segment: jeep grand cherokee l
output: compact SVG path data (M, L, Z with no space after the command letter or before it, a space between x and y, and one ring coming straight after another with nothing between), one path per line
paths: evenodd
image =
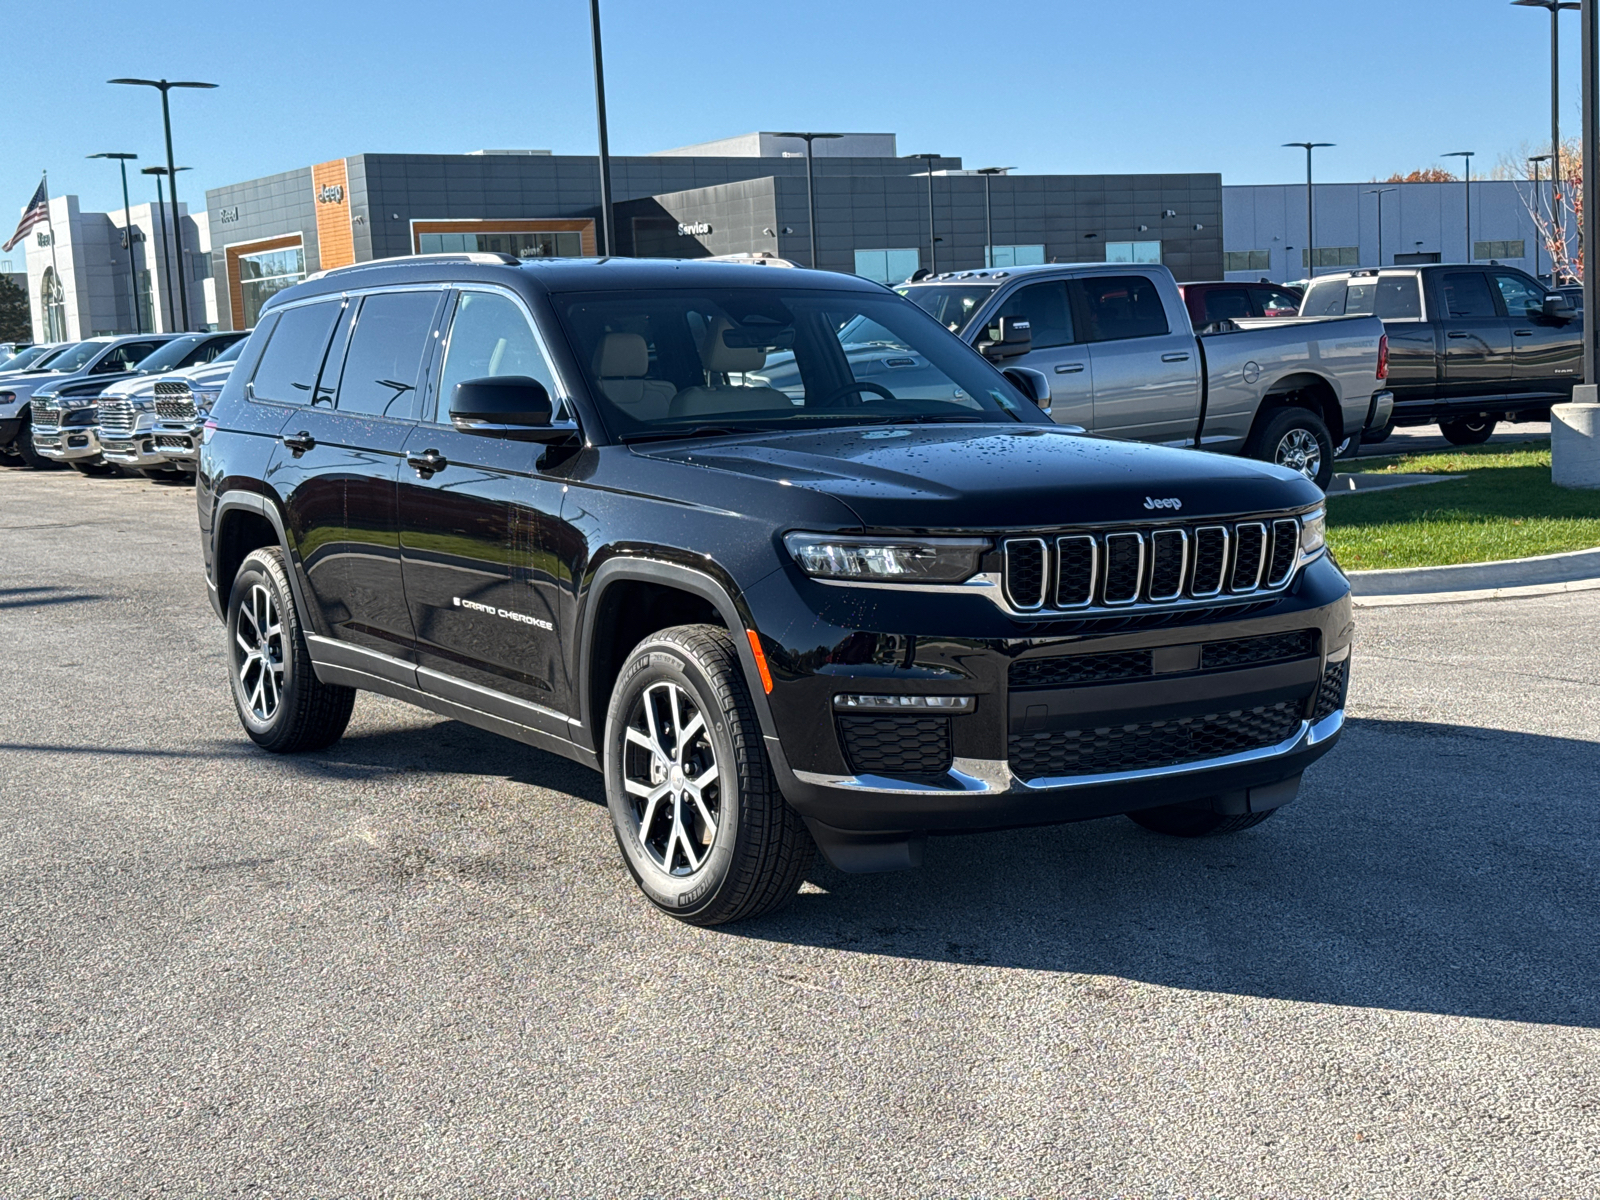
M233 697L248 736L275 753L326 748L342 735L359 688L398 698L600 769L622 858L648 898L674 916L705 925L768 912L795 892L817 848L847 872L916 866L928 835L1127 814L1146 828L1180 836L1235 832L1262 821L1295 796L1302 771L1334 744L1342 725L1352 627L1348 583L1323 547L1324 496L1309 479L1274 465L1086 436L1055 424L1033 402L1049 385L1025 370L1005 375L912 303L850 275L708 263L613 260L522 262L491 254L374 262L321 274L273 297L216 402L200 456L197 495L208 587L225 629ZM839 333L866 318L917 367L914 395L851 361ZM794 362L799 383L783 392L759 381L771 355Z

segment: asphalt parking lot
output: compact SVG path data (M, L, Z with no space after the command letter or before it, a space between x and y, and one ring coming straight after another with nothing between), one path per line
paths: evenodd
M1600 612L1590 595L1362 612L1348 734L1290 807L1254 832L1199 844L1162 839L1121 820L933 842L921 872L854 878L820 868L792 908L771 919L709 931L681 926L651 911L620 864L596 776L565 762L389 700L362 696L346 739L328 752L285 760L259 753L239 731L224 679L221 629L204 598L191 493L179 487L0 468L0 1051L0 1196L1064 1196L1069 1195L1540 1196L1600 1194L1600 820Z

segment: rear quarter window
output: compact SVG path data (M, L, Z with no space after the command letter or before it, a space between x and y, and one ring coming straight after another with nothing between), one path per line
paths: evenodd
M1300 315L1308 317L1320 317L1343 316L1346 312L1346 279L1340 278L1313 283L1310 287L1300 308Z

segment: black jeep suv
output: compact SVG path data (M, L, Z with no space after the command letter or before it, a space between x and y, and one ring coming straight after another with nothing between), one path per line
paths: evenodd
M703 925L758 915L793 895L819 847L839 869L865 872L917 865L927 835L1127 814L1146 828L1186 837L1254 826L1295 795L1302 770L1331 747L1342 726L1352 626L1347 581L1323 548L1323 495L1300 475L1254 462L1089 437L1051 422L1032 400L1049 389L1026 371L1004 375L914 305L869 282L840 274L717 263L611 260L525 262L480 254L412 258L329 271L274 296L214 408L199 462L198 506L209 590L226 627L234 699L249 737L277 753L323 748L340 738L360 688L392 696L601 769L623 859L654 904ZM875 352L859 353L865 321Z

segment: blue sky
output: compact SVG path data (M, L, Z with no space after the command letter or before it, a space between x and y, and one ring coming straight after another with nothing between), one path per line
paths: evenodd
M943 0L695 0L603 0L612 152L640 153L756 129L895 131L902 154L930 150L1031 172L1221 171L1225 183L1292 182L1303 177L1303 155L1278 147L1289 139L1338 142L1318 157L1319 179L1363 180L1440 161L1442 151L1476 149L1483 170L1503 151L1548 136L1548 16L1498 0L1018 0L1002 4ZM361 152L450 152L523 146L592 154L594 130L586 0L455 0L451 3L278 0L271 4L150 3L136 7L58 0L0 47L19 84L9 89L7 135L0 153L0 235L48 167L52 193L76 192L87 210L121 206L115 166L83 157L100 150L137 152L145 164L162 161L158 95L103 83L115 75L200 79L222 84L218 91L174 93L174 123L183 194ZM1579 116L1578 20L1563 16L1563 127L1576 134ZM136 202L151 190L139 177Z

